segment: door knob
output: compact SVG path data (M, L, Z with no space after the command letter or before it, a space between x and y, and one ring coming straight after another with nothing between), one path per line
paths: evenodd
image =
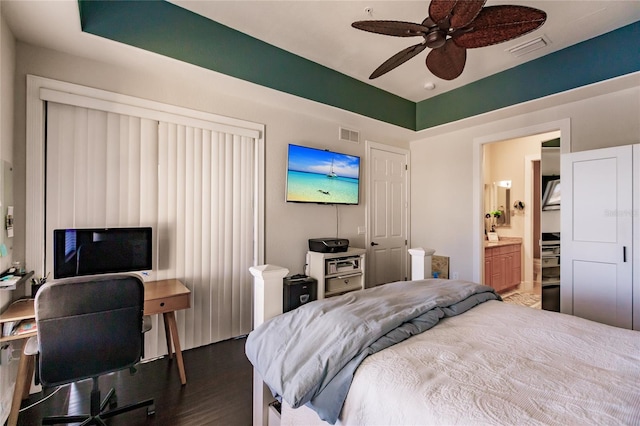
M372 246L376 246L380 244L377 243L372 241L370 244Z

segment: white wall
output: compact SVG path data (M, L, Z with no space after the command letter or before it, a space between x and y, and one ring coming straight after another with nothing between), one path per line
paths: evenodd
M0 4L0 160L11 163L13 159L14 115L14 80L15 54L15 40L4 19L1 13L1 1ZM11 256L0 257L0 271L3 271L9 267L11 263ZM8 292L0 291L0 309L3 309L10 298ZM5 242L9 250L12 246L11 239L7 239L3 228L0 232L0 242Z
M479 183L474 180L474 140L481 138L565 119L571 119L571 152L640 142L640 73L630 77L632 87L607 93L609 88L620 82L604 82L597 90L605 94L560 104L556 106L536 108L538 104L545 104L547 99L528 105L529 113L503 118L505 111L497 111L469 121L473 125L456 124L454 130L436 129L428 136L411 143L412 167L411 219L412 245L435 248L438 254L449 255L451 272L459 271L461 279L471 279L480 272L474 271L473 262L474 189ZM571 99L581 98L579 91L591 92L594 88L583 88L566 95Z
M14 79L15 53L15 40L2 15L2 2L0 2L0 160L11 163L13 155L14 119ZM17 369L17 362L7 363L8 354L12 351L12 345L8 348L0 350L0 424L4 424L8 416L12 395L10 391ZM0 229L0 242L5 241L10 255L0 258L0 271L7 269L11 263L11 240L6 238L4 229ZM13 291L0 290L0 311L4 310L10 302L13 295Z
M25 139L24 129L25 89L26 74L31 74L61 80L161 102L265 124L266 128L265 254L267 263L286 267L293 273L302 273L308 238L336 235L336 207L330 206L284 203L285 188L287 145L293 143L333 150L364 157L365 151L364 139L406 148L412 132L367 118L244 82L197 67L146 52L138 53L149 57L145 67L128 67L102 63L18 42L16 73L18 85L16 96L16 215L24 219ZM364 236L357 234L357 227L365 225L365 203L358 206L343 206L338 208L339 220L339 236L348 238L353 246L364 246ZM338 141L338 129L340 125L361 131L362 142L358 144ZM24 253L24 231L18 230L16 253ZM366 202L366 191L363 187L360 198Z

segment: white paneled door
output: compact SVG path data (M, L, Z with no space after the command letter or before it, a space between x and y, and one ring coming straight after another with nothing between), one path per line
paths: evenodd
M633 158L631 146L624 146L562 155L561 183L562 187L561 212L562 216L561 301L561 312L624 328L632 328L632 241L633 197L632 178Z
M407 198L408 176L407 171L408 155L405 151L379 145L375 145L369 152L369 234L369 251L367 260L368 268L368 286L371 287L390 282L407 279L407 225L408 205Z

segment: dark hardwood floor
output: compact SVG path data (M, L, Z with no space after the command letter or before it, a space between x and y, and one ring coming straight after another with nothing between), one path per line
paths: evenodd
M187 385L181 386L175 361L166 357L139 365L134 376L126 370L101 377L99 382L103 397L111 387L115 387L119 406L150 398L155 400L156 414L148 417L144 407L108 420L108 425L119 426L156 425L236 425L250 426L252 422L252 367L244 353L245 337L217 343L183 352L187 379ZM66 385L45 401L21 412L18 421L18 425L39 425L43 416L82 413L89 410L89 399L92 383L90 379L71 385ZM48 389L40 393L33 394L21 404L26 407L52 393L56 389Z

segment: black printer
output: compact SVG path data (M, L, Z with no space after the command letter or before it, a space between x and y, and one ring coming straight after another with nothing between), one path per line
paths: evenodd
M334 253L347 252L349 245L349 240L342 238L314 238L309 240L309 250L311 251L325 253Z

